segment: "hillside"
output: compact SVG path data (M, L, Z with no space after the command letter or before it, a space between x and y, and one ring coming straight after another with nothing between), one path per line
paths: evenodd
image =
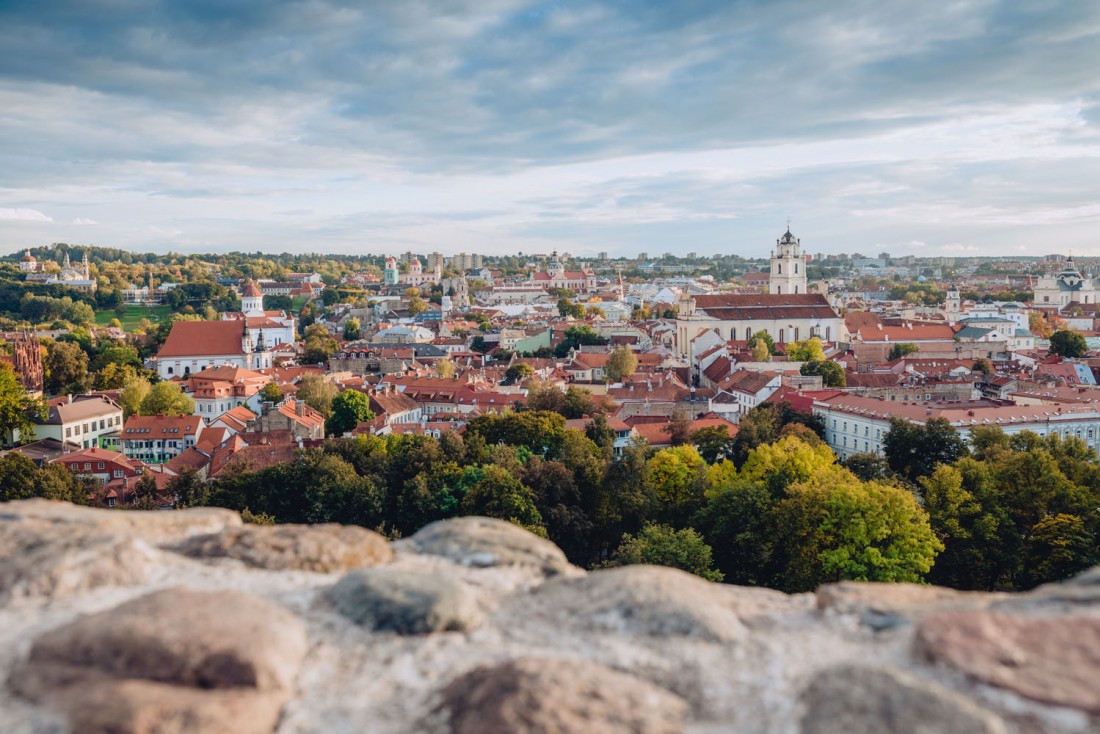
M710 583L673 569L639 566L585 572L569 564L557 546L502 521L468 517L438 522L394 544L361 527L243 525L237 513L214 508L169 512L105 511L30 499L0 505L0 729L11 734L65 730L84 732L586 732L1043 732L1062 734L1100 729L1100 569L1023 594L964 593L930 586L839 583L803 595Z

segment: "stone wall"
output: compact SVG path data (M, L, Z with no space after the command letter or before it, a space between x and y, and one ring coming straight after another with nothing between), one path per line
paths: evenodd
M569 565L557 547L507 523L474 517L438 523L394 544L362 528L341 526L245 526L234 512L212 509L151 513L95 510L31 499L0 506L0 731L11 734L46 732L409 732L701 733L1039 732L1063 734L1100 731L1100 569L1023 595L962 593L936 587L842 583L799 595L709 583L672 569L638 566L587 573Z

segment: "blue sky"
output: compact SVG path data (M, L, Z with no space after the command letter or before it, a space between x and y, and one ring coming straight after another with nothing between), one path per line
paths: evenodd
M164 251L244 250L370 253L393 251L685 253L765 255L789 218L808 251L991 255L1100 252L1100 3L1044 1L882 2L878 0L779 2L540 2L481 0L375 2L210 0L8 0L0 5L0 251L61 241Z

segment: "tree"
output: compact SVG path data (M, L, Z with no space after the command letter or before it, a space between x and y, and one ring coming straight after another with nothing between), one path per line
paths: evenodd
M648 462L648 471L660 508L660 516L674 525L682 525L702 505L706 484L706 463L693 446L685 445L658 450Z
M637 369L638 359L627 346L620 346L613 349L605 364L605 372L609 382L621 382L624 378L632 376Z
M974 372L982 374L992 374L994 370L992 364L987 358L982 357L974 360L973 369Z
M774 355L776 352L774 341L766 330L759 330L751 335L747 341L747 345L751 350L762 342L766 345L769 355ZM759 361L767 361L765 360L756 360Z
M686 412L679 410L673 413L663 431L669 435L669 441L672 446L679 446L687 444L691 441L691 418Z
M351 317L345 323L343 329L343 336L345 340L350 341L357 340L360 338L361 330L361 324L359 318Z
M801 362L825 361L822 342L818 337L814 337L804 340L792 342L786 345L786 354L788 361Z
M297 399L301 400L311 407L320 412L326 420L332 416L332 404L333 400L339 392L339 388L319 375L306 375L299 381L296 395Z
M144 401L149 394L152 386L148 379L135 375L124 382L120 394L120 404L127 419L130 415L141 414L141 408Z
M337 350L338 345L335 339L331 337L323 325L315 323L306 328L305 339L302 356L300 361L304 364L316 364L326 362Z
M514 476L498 466L489 466L484 469L484 477L468 490L462 501L462 508L465 513L498 518L514 523L544 537L546 533L543 523L543 519L537 508L533 492Z
M944 418L931 418L922 426L894 416L890 422L890 428L883 438L883 451L892 470L912 481L932 473L937 464L952 464L969 452L966 443L951 424Z
M522 362L516 362L508 367L504 376L509 380L516 382L524 380L534 375L535 371L530 364Z
M445 357L445 358L438 360L435 365L435 371L438 377L446 379L449 379L454 377L456 369L454 361Z
M565 431L565 418L561 414L538 410L497 414L491 413L472 418L467 425L467 435L480 435L488 446L500 444L511 446L522 447L536 455L555 457L561 446Z
M82 393L86 390L89 379L88 371L89 357L77 343L57 341L48 345L44 365L46 380L46 390L51 393Z
M895 343L888 354L888 360L891 361L899 359L911 354L919 351L919 347L911 343Z
M1053 333L1050 338L1049 353L1068 358L1080 358L1088 352L1088 347L1085 339L1079 332L1064 328Z
M154 415L177 416L190 415L194 413L195 405L194 400L183 392L179 384L171 381L161 381L152 387L141 403L140 414L145 415Z
M709 464L713 464L732 455L734 440L729 434L728 430L722 426L709 426L697 430L691 434L691 441L705 461Z
M583 306L574 303L567 298L561 298L557 303L557 309L561 317L572 317L576 319L584 319L586 315L585 309Z
M370 407L370 401L367 395L356 390L349 389L341 392L332 399L332 415L326 423L326 433L333 436L340 436L351 431L361 422L372 420L376 416Z
M638 564L648 564L672 567L694 574L709 581L720 582L725 576L712 566L712 549L694 529L689 528L678 530L668 525L648 524L636 536L625 534L610 565L619 566Z
M764 340L758 340L749 347L753 362L766 362L771 360L771 352L767 344Z
M1040 337L1049 339L1054 331L1052 326L1043 313L1035 311L1029 314L1029 331Z
M823 386L841 388L846 386L846 374L844 369L839 363L827 360L811 360L803 363L800 369L801 374L807 376L822 376Z
M259 393L263 401L273 403L278 403L282 400L283 396L282 392L279 386L276 382L269 382L260 389Z
M14 433L18 432L22 440L26 441L33 438L35 418L44 417L44 405L30 397L19 381L11 365L0 361L0 440L5 443L14 437Z
M79 478L60 464L52 464L40 470L29 458L17 453L6 453L0 460L0 502L38 497L69 502L76 504L87 504L85 485Z

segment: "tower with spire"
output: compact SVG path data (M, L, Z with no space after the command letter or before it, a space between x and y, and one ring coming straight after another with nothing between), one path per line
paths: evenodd
M779 295L798 295L807 293L806 259L800 250L800 240L792 234L788 222L788 227L786 231L778 240L775 248L771 256L771 265L769 287L769 293Z

